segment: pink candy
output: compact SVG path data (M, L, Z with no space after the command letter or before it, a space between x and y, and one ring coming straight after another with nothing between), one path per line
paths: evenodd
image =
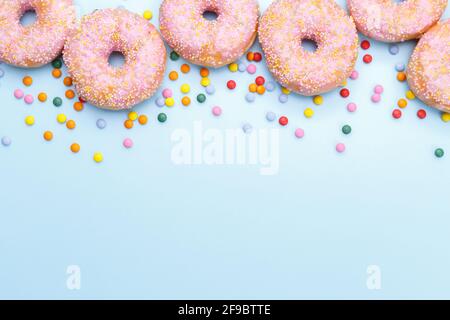
M296 129L295 134L295 135L298 139L302 139L305 135L305 133L303 129L300 128Z
M247 68L247 72L250 74L255 74L257 70L257 69L256 65L252 64L249 64Z
M384 91L384 90L383 86L379 85L376 85L374 89L374 93L378 94L382 94Z
M169 88L165 88L167 89L164 89L162 93L163 97L167 99L168 98L172 97L173 95L173 93L171 89Z
M338 143L336 146L336 150L338 153L342 153L345 152L346 148L345 144L341 143Z
M353 113L354 112L357 110L357 105L354 103L350 103L347 105L347 109L348 111Z
M26 104L32 104L34 101L34 99L32 95L28 94L29 95L25 95L24 100Z
M213 106L212 113L213 115L217 117L221 115L222 113L222 109L220 107L216 106L214 108Z
M377 103L381 101L381 95L379 94L373 94L371 98L372 102Z
M128 149L132 148L134 144L133 142L130 138L126 138L123 142L123 146Z
M14 97L18 99L22 99L24 96L24 92L22 90L18 89L17 88L14 92Z
M359 78L359 74L358 71L354 70L354 72L353 70L350 76L350 79L355 80L357 80Z

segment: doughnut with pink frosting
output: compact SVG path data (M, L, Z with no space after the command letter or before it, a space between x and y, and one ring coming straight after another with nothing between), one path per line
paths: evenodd
M123 9L103 9L83 17L81 24L76 33L68 39L64 51L64 60L75 85L78 93L83 99L100 108L115 110L130 109L135 105L151 97L163 81L166 61L166 50L162 39L156 28L142 17ZM109 57L114 52L120 52L125 58L125 64L120 67L114 67L109 64Z
M217 68L233 62L240 58L252 45L256 37L259 14L259 6L256 0L164 0L160 8L160 26L161 32L167 43L186 60L192 63L204 66ZM204 17L204 12L211 12L217 15L217 19L209 20Z
M269 69L280 84L291 90L306 96L318 95L336 88L344 83L354 69L357 57L358 36L354 22L334 1L324 0L278 0L272 3L261 19L259 31L259 39L266 58ZM310 52L302 47L302 40L313 40L317 45L316 51Z
M413 53L407 69L407 77L410 88L416 95L420 99L430 106L450 113L450 18L431 28L420 40Z
M64 46L65 41L75 26L76 18L76 12L71 0L0 0L0 60L19 67L39 67L50 62L59 56ZM37 19L32 25L27 26L23 26L20 22L21 17L28 11L36 11Z
M448 0L407 0L400 2L395 2L391 0L347 0L347 4L351 14L354 19L358 29L365 35L380 41L389 42L399 42L418 38L437 22L438 22L445 10Z

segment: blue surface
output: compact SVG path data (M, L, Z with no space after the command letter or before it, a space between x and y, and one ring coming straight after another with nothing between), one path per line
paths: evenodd
M89 107L77 114L66 99L61 109L37 102L30 106L13 98L12 91L17 87L35 95L44 90L52 97L65 95L63 82L52 78L50 66L35 70L24 70L0 65L6 74L0 80L0 137L8 136L13 140L10 147L0 147L0 298L132 298L181 299L250 298L256 299L347 298L375 299L386 298L450 298L450 231L450 207L448 199L450 172L450 125L441 121L439 112L426 107L429 116L424 120L417 119L416 111L424 105L417 100L410 102L401 120L393 120L391 113L398 99L403 97L408 87L395 79L396 63L406 63L413 47L412 42L399 45L399 55L390 55L388 45L371 41L374 62L368 66L358 61L359 80L347 83L352 96L344 101L337 91L324 95L325 103L314 107L311 98L290 95L287 104L278 103L279 87L250 104L245 101L247 86L255 78L246 73L230 73L227 68L212 72L211 79L217 90L202 106L194 102L189 108L181 107L179 87L184 81L192 85L191 99L202 91L197 66L175 83L164 83L175 91L177 106L163 109L168 115L168 123L160 124L155 119L161 111L154 103L157 96L135 109L149 116L149 125L128 131L122 127L127 114L108 112ZM258 165L176 165L171 159L173 133L180 129L193 130L195 121L200 121L204 128L216 128L222 132L249 124L256 130L279 129L279 170L273 175L261 175ZM151 8L156 23L159 1L96 1L76 0L81 15L98 8L122 5L138 13ZM73 264L81 268L81 290L68 290L66 269ZM381 271L381 290L368 290L367 267L377 265ZM264 119L268 110L289 117L290 123L285 129ZM71 132L56 122L56 115L62 112L77 121L77 129ZM373 104L370 99L375 84L382 84L385 89L381 103ZM20 80L28 74L35 78L32 88L24 88ZM95 151L102 151L106 160L98 166L91 157ZM43 142L42 133L51 129L56 137L52 143ZM135 147L129 151L122 147L122 140L127 137L134 139ZM70 154L69 147L76 140L83 148L79 155ZM211 108L220 104L224 113L219 119L211 116ZM346 104L353 101L360 107L354 115L346 111ZM304 128L306 135L302 141L293 137L296 127ZM347 144L346 154L336 154L335 147L339 141ZM239 88L232 92L225 88L229 78L237 81ZM436 159L433 152L439 146L448 152L444 158ZM305 107L312 107L316 113L311 120L302 115ZM36 125L25 127L24 116L35 115ZM99 130L95 124L100 117L107 121L107 129ZM350 124L354 130L348 137L342 134L341 127ZM259 63L257 73L269 77L264 63ZM168 70L179 69L181 61L169 63ZM270 1L260 1L264 10Z

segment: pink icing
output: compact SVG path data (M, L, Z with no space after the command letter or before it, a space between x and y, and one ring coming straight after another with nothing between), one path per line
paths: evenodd
M140 16L123 9L106 9L97 11L83 18L79 30L68 41L64 50L64 59L80 96L92 104L102 108L117 110L130 108L146 99L150 98L158 88L162 82L165 70L166 58L166 50L160 35L154 26ZM125 57L125 64L119 68L115 68L109 65L108 58L113 51L120 51Z
M0 1L0 59L10 64L22 67L38 67L48 63L55 59L62 51L65 41L74 27L76 18L75 9L72 5L72 0L6 0ZM20 19L26 11L31 9L35 10L37 14L37 20L34 24L25 27L20 24Z
M214 67L220 67L233 62L242 56L254 42L258 25L259 7L256 0L164 0L160 9L160 26L162 35L170 46L185 59L195 64ZM205 19L202 14L207 11L212 11L218 15L217 20L211 21Z
M391 0L347 0L349 10L354 19L358 29L365 35L374 39L387 42L398 42L418 38L438 21L445 10L448 0L408 0L397 3Z
M350 76L356 63L358 38L355 26L351 18L346 15L345 11L332 1L324 0L278 0L273 3L262 17L259 32L259 38L270 70L278 81L285 87L300 94L309 96L316 95L329 91L338 87ZM310 52L302 48L301 43L305 38L317 42L318 47L315 52Z
M407 76L408 82L413 92L428 105L439 109L446 112L450 112L450 18L439 23L431 29L422 37L414 51L410 60L407 70Z

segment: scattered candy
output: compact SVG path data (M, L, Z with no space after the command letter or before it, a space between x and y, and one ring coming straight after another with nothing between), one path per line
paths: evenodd
M73 143L70 147L71 151L74 153L79 153L80 149L81 149L79 144L75 143Z
M273 92L276 88L276 84L274 82L270 81L266 84L266 90L269 92Z
M28 94L29 95L25 95L24 100L26 104L33 104L34 100L33 96Z
M76 128L76 122L73 120L68 120L66 123L66 125L67 129L72 130Z
M167 88L163 90L162 95L163 97L167 99L167 98L171 98L173 95L173 93L171 89Z
M408 104L408 102L404 99L399 99L397 103L398 107L402 108L406 108Z
M435 150L435 155L437 158L441 158L444 157L445 153L443 149L441 148L439 148Z
M249 134L251 134L253 130L253 128L251 124L247 123L245 125L244 123L242 130L243 128L244 133Z
M170 59L173 61L175 61L179 60L180 56L174 51L172 51L170 55Z
M397 80L401 82L402 82L406 81L407 77L405 72L398 72L397 76Z
M160 108L165 106L165 99L163 98L158 98L155 102L158 107L160 107Z
M289 122L288 118L285 116L283 116L279 118L279 124L282 126L287 126Z
M295 130L295 137L299 139L302 139L305 135L305 133L303 129L299 128Z
M304 111L304 116L307 118L312 118L314 115L314 110L310 108L306 108Z
M384 90L383 86L379 85L376 85L374 89L374 93L378 94L382 94L384 91Z
M373 57L369 54L365 54L367 55L364 55L363 60L364 63L369 64L373 61Z
M220 107L216 106L212 108L212 114L217 117L219 117L222 113L222 109Z
M47 98L47 94L42 92L43 93L39 93L38 96L38 100L43 103L46 102L48 97Z
M398 63L395 67L396 71L399 72L403 72L406 68L404 63Z
M342 129L342 131L345 135L349 135L352 131L352 130L351 126L347 125L344 125Z
M249 64L247 67L247 71L248 73L253 75L254 74L256 73L257 69L257 67L253 64Z
M347 106L347 110L352 113L357 111L357 105L354 103L349 103Z
M405 95L408 100L414 100L416 98L414 93L410 90L409 89L406 93L406 95Z
M106 128L107 124L105 120L103 119L99 119L96 121L96 125L98 129L102 130Z
M369 41L367 40L363 40L361 43L361 47L363 50L367 50L369 49L371 45Z
M12 142L11 138L10 138L6 136L2 137L1 141L2 145L6 147L10 146Z
M124 147L128 149L132 148L134 144L132 140L130 138L126 138L125 140L124 138L123 145Z
M97 153L94 153L93 159L96 163L100 163L103 162L104 158L103 159L103 154L99 152L95 152Z
M61 98L57 97L56 96L53 100L53 105L56 107L61 107L63 103L63 100Z
M420 109L419 111L418 109L417 116L420 119L425 119L427 115L427 113L424 109Z
M350 95L350 91L347 89L345 88L341 90L340 93L341 97L346 98L348 98Z
M138 119L139 124L142 125L146 125L148 122L148 117L145 115L140 115Z
M197 101L200 103L204 103L206 100L206 96L203 94L199 94L197 97Z
M320 96L317 96L313 97L313 100L314 104L318 105L322 105L324 100L322 96L318 95Z
M266 117L266 119L270 122L272 122L276 120L276 114L272 112L267 112Z
M357 80L359 78L359 74L358 71L354 70L354 72L353 70L350 76L350 79L355 80Z
M231 90L234 90L236 87L237 86L235 81L233 80L229 80L227 83L227 88Z
M48 131L44 132L43 136L46 141L49 141L53 140L53 133L51 131Z
M446 113L444 111L441 115L441 117L442 121L446 123L449 122L450 122L450 113Z
M169 78L171 81L175 81L178 80L179 76L177 72L175 71L171 71L169 74Z
M165 123L167 120L167 115L164 113L160 113L158 116L158 121L161 123Z
M392 116L396 119L400 119L402 116L402 111L398 109L395 109L392 114Z
M153 12L150 10L145 10L143 14L144 19L149 20L151 20L153 16Z
M254 93L250 92L248 93L247 93L245 98L247 102L252 103L255 101L256 97L256 95Z
M29 87L33 84L33 80L32 77L28 76L26 76L22 79L24 80L22 81L25 86Z
M207 86L205 90L208 95L213 95L216 91L215 87L213 86L215 85L210 85L208 86Z
M381 100L381 95L379 94L373 94L371 98L372 102L377 103L379 103Z
M287 97L289 96L285 94L281 94L279 97L279 102L283 103L283 104L288 102L289 97Z
M336 150L338 153L342 153L345 152L346 148L345 144L341 143L338 143L336 146Z
M400 50L398 45L396 44L390 44L389 47L389 53L393 55L397 55L399 53L399 49Z
M22 99L24 96L24 92L22 90L18 89L17 88L14 92L14 97L17 99Z

